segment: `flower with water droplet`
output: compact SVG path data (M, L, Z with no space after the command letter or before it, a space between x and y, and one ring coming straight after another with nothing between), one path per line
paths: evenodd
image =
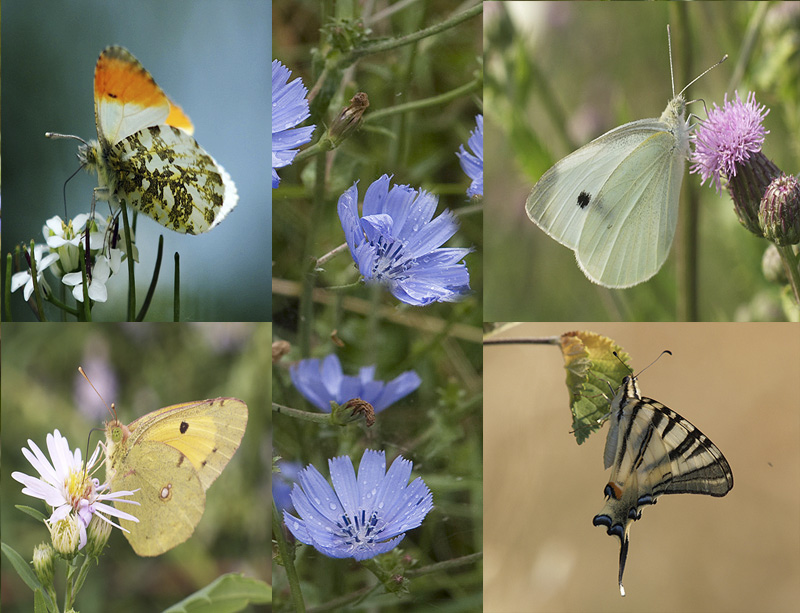
M311 140L315 125L299 128L295 127L310 116L309 103L305 97L307 92L300 77L288 83L291 72L277 60L272 60L272 187L277 188L281 180L275 169L290 165L297 153L297 148Z
M366 450L362 456L357 479L350 456L341 456L328 460L333 488L312 464L307 467L297 476L299 483L294 485L291 497L299 518L284 511L284 521L295 538L330 557L365 560L395 548L407 531L419 526L432 507L432 493L420 477L408 484L413 464L399 455L386 473L385 452Z
M467 196L471 198L475 196L483 196L483 116L480 114L475 117L477 126L471 133L468 144L473 153L466 151L464 145L460 145L457 155L462 168L472 181L470 186L467 191Z
M469 291L469 273L462 259L473 250L469 248L444 248L438 247L453 236L459 227L454 216L448 209L434 219L438 198L423 190L417 191L406 185L396 185L389 189L391 177L384 175L369 186L364 198L362 216L358 212L358 195L357 182L339 197L338 212L351 254L365 281L385 284L397 299L411 305L422 306L435 302L452 302L463 298Z
M290 367L290 375L294 385L308 401L321 410L330 413L332 401L340 405L354 398L359 398L370 403L376 412L380 412L389 406L417 389L421 383L420 377L412 370L404 372L388 382L374 379L375 365L362 367L358 376L344 376L340 360L334 353L321 360L314 358L303 360Z

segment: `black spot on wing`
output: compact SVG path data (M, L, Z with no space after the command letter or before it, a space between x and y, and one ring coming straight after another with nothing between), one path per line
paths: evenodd
M591 195L585 191L581 191L577 199L577 203L580 208L583 209L587 207L591 199Z
M189 428L189 424L187 423L188 422L182 421L179 428L181 434L185 434L187 432Z

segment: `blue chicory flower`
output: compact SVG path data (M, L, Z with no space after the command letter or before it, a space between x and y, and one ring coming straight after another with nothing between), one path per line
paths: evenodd
M389 190L391 177L384 175L369 186L363 201L363 214L359 218L357 182L339 197L338 212L351 254L365 280L385 284L397 299L411 305L422 306L435 302L451 302L459 299L469 292L469 273L462 259L473 250L466 248L440 248L459 228L453 214L447 210L433 220L438 198L423 190L417 191L406 185L395 185Z
M467 191L467 197L483 196L483 116L480 114L475 117L477 126L471 133L468 144L473 153L466 151L464 145L461 145L457 154L462 168L467 175L472 181L470 186Z
M300 78L288 83L291 72L277 60L272 60L272 187L277 189L280 179L275 169L290 165L297 153L298 147L310 141L315 127L314 125L300 128L294 128L310 116L309 105L305 97L307 90Z
M276 464L281 471L277 473L273 472L271 483L272 495L275 505L279 512L286 510L294 510L291 500L291 489L298 479L298 475L303 468L300 463L282 460L278 460Z
M331 412L330 401L342 404L354 398L359 398L370 403L376 413L381 411L418 388L421 383L420 377L412 370L404 372L387 383L374 379L375 365L362 367L358 376L348 376L343 374L341 364L336 354L330 354L320 363L320 359L305 359L290 367L290 375L294 385L308 401L324 412Z
M365 450L361 460L357 479L350 456L342 456L330 459L328 463L333 487L312 464L299 473L299 484L294 485L291 497L299 518L284 511L284 522L296 539L333 558L352 558L361 561L391 550L402 540L408 530L418 527L433 506L431 491L420 477L408 484L413 463L398 455L387 472L384 451Z

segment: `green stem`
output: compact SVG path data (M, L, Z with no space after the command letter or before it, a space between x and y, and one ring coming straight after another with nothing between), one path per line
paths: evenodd
M483 81L482 77L478 77L464 85L445 93L439 95L394 106L365 114L364 119L364 124L371 124L386 117L411 111L419 110L443 104L462 97L473 92L477 92L482 91L483 85Z
M53 585L51 585L47 588L46 588L51 600L52 606L50 610L54 613L58 613L57 594L55 589Z
M175 273L174 278L174 303L173 318L174 322L180 322L180 259L179 254L177 251L174 256Z
M359 287L362 285L362 281L363 280L359 279L353 283L335 286L330 286L324 289L328 291L345 291Z
M279 553L285 570L296 613L305 613L305 608L299 578L294 563L294 549L290 549L284 537L282 517L278 512L273 500L272 509L272 523L273 535L277 544Z
M47 296L47 301L55 306L63 312L71 315L77 318L79 312L77 308L71 307L65 303L60 300L56 298L52 294Z
M319 154L332 150L334 147L334 143L332 139L330 139L326 133L317 143L301 151L297 154L291 164L296 164Z
M163 254L163 246L164 240L163 235L160 235L157 250L157 258L155 263L153 275L140 311L136 318L137 323L143 321L151 303L155 290L159 276L161 263Z
M331 259L336 255L345 251L348 249L347 243L343 243L326 254L317 259L316 264L317 268L321 266Z
M131 234L126 205L120 201L120 205L123 221L123 225L125 233L126 255L129 275L128 292L127 322L134 321L135 313L135 305L136 301L135 294L135 279L134 264L132 255Z
M83 301L79 308L79 313L84 321L91 322L91 307L88 293L89 281L84 248L82 242L78 244L79 252L79 259L81 266L81 273L82 283L81 287L83 296Z
M30 244L30 257L31 265L30 263L33 287L33 293L36 303L40 321L47 321L44 312L37 272L35 256L35 244L33 239Z
M4 309L5 315L4 320L7 322L13 321L11 313L11 304L10 300L11 290L11 279L13 275L13 258L10 252L7 255L6 264L6 269L4 301Z
M405 574L406 577L411 578L437 573L442 573L446 574L446 571L452 571L461 568L468 567L480 561L483 557L483 552L478 552L472 554L429 565L418 569L408 570Z
M90 569L92 560L88 556L84 556L84 560L80 567L80 568L74 582L74 596L76 597L83 585Z
M792 246L776 246L784 265L785 271L792 289L796 304L800 307L800 261L794 253Z
M313 413L278 404L273 402L272 407L273 412L287 415L308 422L323 424L330 424L331 420L331 415L328 413Z
M456 26L465 21L480 14L483 7L481 1L477 4L461 13L453 16L438 24L411 34L392 39L369 44L364 47L354 49L340 60L338 66L347 67L361 57L390 50L413 43Z
M312 210L309 219L309 223L303 253L303 261L305 269L299 307L299 345L301 358L310 356L311 332L313 328L314 309L313 304L313 290L317 280L316 259L312 255L315 243L316 225L323 217L322 212L325 205L325 159L320 155L316 161L315 171L315 179Z

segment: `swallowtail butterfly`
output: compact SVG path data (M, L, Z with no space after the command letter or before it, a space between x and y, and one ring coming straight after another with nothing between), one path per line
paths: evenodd
M606 502L604 508L593 519L594 526L605 526L609 535L620 538L619 585L621 596L625 595L622 579L629 545L629 532L632 522L641 518L641 508L655 503L661 494L695 493L720 497L726 495L733 487L732 471L726 459L717 447L693 425L660 402L640 396L636 377L632 375L624 378L611 403L610 426L604 452L604 467L612 469L610 480L605 487Z

